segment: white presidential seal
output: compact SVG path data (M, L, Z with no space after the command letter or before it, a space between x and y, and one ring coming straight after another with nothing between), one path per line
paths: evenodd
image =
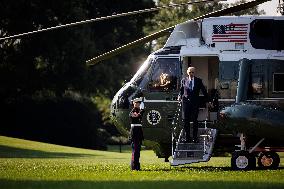
M155 110L151 110L147 115L147 119L148 123L152 125L156 125L160 122L161 118L161 114L157 111Z

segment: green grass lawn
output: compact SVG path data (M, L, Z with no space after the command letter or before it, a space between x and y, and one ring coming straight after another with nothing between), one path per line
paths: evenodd
M164 189L171 188L188 188L192 189L197 188L216 188L220 189L225 188L284 188L284 181L283 156L280 169L276 170L233 171L230 170L230 157L214 157L207 163L202 163L179 167L170 167L169 163L163 162L163 159L158 159L152 151L142 151L141 156L141 165L142 171L130 171L129 164L131 155L129 151L124 149L122 153L81 149L30 141L0 136L0 189L43 188L50 188L54 189L61 188L65 189L96 188L133 188L137 189L144 188L160 188Z

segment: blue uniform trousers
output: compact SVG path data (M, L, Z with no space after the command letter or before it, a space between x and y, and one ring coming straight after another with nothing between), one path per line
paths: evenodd
M139 141L135 141L135 140L131 143L132 151L131 166L131 170L140 170L140 162L139 162L141 147L141 142Z

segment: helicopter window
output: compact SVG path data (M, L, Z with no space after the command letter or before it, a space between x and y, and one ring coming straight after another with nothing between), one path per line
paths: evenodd
M149 89L153 91L166 91L177 90L177 85L179 70L178 72L179 59L177 58L161 58L157 59L154 65L151 78L149 85Z
M254 20L250 25L250 29L251 28L249 36L250 36L250 41L252 46L257 49L276 50L283 50L284 48L284 44L283 46L284 40L283 34L284 28L284 21L282 20L261 19L256 19L258 20Z
M283 82L284 80L284 73L274 73L273 76L273 92L284 92L284 85L280 82Z
M273 33L272 26L273 28L273 20L269 20L266 19L262 20L254 20L251 24L250 40L253 47L257 49L272 49Z
M252 85L252 90L253 94L262 94L263 92L263 78L262 76L258 76L256 77L252 77L252 83L251 87Z
M238 79L239 66L239 62L225 62L225 61L220 64L221 74L220 73L221 79L226 80L233 80Z
M282 20L278 20L274 21L276 26L276 30L274 31L278 32L277 38L278 37L276 40L277 43L276 46L277 44L276 49L279 50L283 50L284 48L284 34L283 36L284 30L284 21Z

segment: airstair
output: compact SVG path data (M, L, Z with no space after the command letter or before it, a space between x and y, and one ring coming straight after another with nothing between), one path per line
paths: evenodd
M171 165L174 166L188 164L201 162L205 162L209 161L212 154L215 141L217 133L216 129L209 128L211 122L205 119L206 120L199 121L198 136L198 142L194 143L187 143L182 121L181 122L180 109L177 112L176 118L173 122L172 139L172 156Z

